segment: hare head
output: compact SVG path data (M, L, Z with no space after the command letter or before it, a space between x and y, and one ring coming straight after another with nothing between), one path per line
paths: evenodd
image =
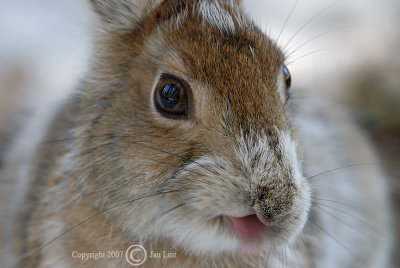
M287 243L301 231L305 223L310 205L309 187L302 174L300 151L287 109L288 93L291 81L290 74L284 63L285 57L276 44L260 31L241 9L239 1L218 0L180 1L107 1L91 0L99 19L100 29L96 44L96 53L89 78L82 89L80 105L81 115L78 119L76 153L80 163L79 178L80 195L91 193L92 204L100 208L119 206L108 214L116 225L124 229L135 239L148 241L165 240L189 253L210 255L243 251L254 252L265 246L276 246Z

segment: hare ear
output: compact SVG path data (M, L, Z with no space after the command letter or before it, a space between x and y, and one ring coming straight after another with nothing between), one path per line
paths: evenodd
M141 17L155 8L163 1L161 0L89 0L94 10L102 22L113 28L117 28L128 29L137 24Z

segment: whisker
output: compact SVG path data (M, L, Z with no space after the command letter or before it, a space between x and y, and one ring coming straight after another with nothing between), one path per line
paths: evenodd
M308 247L307 248L305 241L304 243L304 239L300 236L302 235L298 236L298 238L301 242L302 247L305 251L312 263L312 267L317 267L317 266L313 257L310 253Z
M319 198L313 197L314 200L323 201L336 204L342 205L347 207L350 208L357 210L361 209L360 208L359 206L355 206L355 205L342 202L328 199Z
M185 170L196 175L200 176L200 178L197 178L197 182L200 182L205 184L209 186L215 186L212 183L203 179L204 175L194 171L190 170ZM148 160L155 161L159 163L165 164L170 166L174 167L176 166L172 164L165 161L163 161L155 159L144 157L142 156L140 157ZM221 180L219 177L217 178ZM209 171L208 169L205 170Z
M185 205L187 205L187 203L185 202L183 202L169 209L161 214L160 218L177 209Z
M199 176L200 177L197 181L201 183L205 184L209 186L215 186L215 184L203 179L204 175L192 170L185 170L187 171L194 174ZM156 162L174 167L177 167L173 164L165 161L152 158L141 155L134 155L137 156L137 157L151 161L155 161ZM119 186L120 186L120 184L116 184L113 182L111 183L114 184L109 186L103 185L106 186L101 189L96 190L90 193L85 193L85 195L89 195L94 194L115 188ZM109 143L104 143L100 145L97 145L82 152L80 153L83 154L90 153L93 148L97 148L103 145L105 146L110 144L111 146L112 142L107 142ZM200 164L195 161L191 160L190 162L194 163L199 164L201 168L203 168L209 172L213 172L203 165ZM178 156L178 157L183 158L185 157L183 157L173 153L167 152L166 153ZM215 177L220 180L221 182L225 182L218 176ZM95 161L101 161L101 159L97 160ZM154 147L149 147L152 148ZM189 158L184 158L187 159Z
M26 260L32 257L51 244L66 234L72 231L83 224L91 220L104 213L112 210L123 205L129 204L136 201L147 198L156 196L158 195L170 193L180 191L178 190L170 190L172 191L158 192L144 196L133 199L107 208L90 216L88 216L84 218L78 223L69 228L59 235L47 242L22 259L12 267L16 267L23 263Z
M296 52L303 47L313 41L319 38L332 33L339 31L348 29L352 29L358 27L369 26L367 25L350 25L348 26L343 26L331 29L328 30L318 34L305 41L299 45L294 49L290 52L288 53L286 57L289 58Z
M300 32L307 26L317 18L325 12L331 8L336 5L343 0L337 0L330 4L326 7L321 10L302 25L292 36L283 47L283 49L284 51L287 47Z
M286 268L284 266L284 259L283 250L281 247L279 250L279 260L282 268Z
M361 224L368 228L372 231L379 235L381 235L379 231L377 230L366 221L351 213L342 209L328 205L320 203L313 201L314 204L317 205L333 209L346 215L356 220Z
M269 264L268 266L270 258L271 257L271 253L272 249L270 247L268 250L266 261L266 267L269 267Z
M143 156L140 156L140 158L148 160L157 162L163 164L168 165L173 167L177 167L173 164L165 161L160 160L147 157ZM187 170L190 172L199 176L203 176L203 175L194 171L190 170Z
M370 266L366 263L356 254L345 245L332 235L328 232L319 224L310 219L308 220L317 227L324 233L337 243L339 245L345 249L346 250L362 264L366 266L364 267L368 267Z
M114 182L110 182L114 185L107 186L103 188L99 189L89 193L85 193L85 196L96 194L100 192L102 192L115 188L120 187L121 184L115 184ZM205 184L209 186L216 186L209 181L203 179L204 175L201 174L197 172L190 170L186 170L186 171L194 174L199 176L201 177L197 178L197 182L199 182ZM150 161L154 161L163 164L168 165L173 167L177 167L174 164L164 161L147 157L141 155L140 158L145 159Z
M165 211L160 215L157 215L155 216L146 223L146 225L150 225L154 223L155 220L159 220L160 219L166 215L181 207L190 204L185 201L181 203L180 203Z
M87 139L100 138L109 137L110 139L117 138L130 138L133 136L127 135L121 135L106 134L102 135L97 135L82 137L73 137L62 139L43 142L42 144L54 143L59 142L64 142L82 139ZM130 140L129 142L133 143L140 146L160 152L170 155L195 164L205 169L206 170L208 170L205 166L199 163L198 162L187 157L181 156L175 153L170 152L142 143L138 141L134 141Z
M289 13L285 20L281 29L277 38L277 39L276 43L279 44L279 41L282 34L284 30L287 25L287 24L290 19L300 0L296 0Z
M315 203L314 202L315 207L319 209L321 211L332 217L334 219L362 235L366 236L375 240L381 240L379 237L375 236L373 236L370 234L354 227L344 221L340 218L327 211L326 209L322 208L319 204Z
M350 168L355 167L364 166L377 165L377 163L373 163L369 162L371 163L361 163L351 164L343 166L329 170L313 175L307 178L307 180L309 180L311 182L315 181L315 177L316 178L323 175L331 173L336 171Z
M324 48L326 49L320 49L313 51L310 52L302 55L287 63L285 64L288 66L289 66L295 62L301 59L306 57L317 53L322 52L329 50L330 49Z
M287 266L287 262L288 264L287 259L287 245L285 245L284 248L284 267L286 268Z

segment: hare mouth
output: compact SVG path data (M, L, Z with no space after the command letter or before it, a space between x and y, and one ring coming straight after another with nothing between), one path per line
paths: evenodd
M245 253L253 254L257 254L264 246L269 245L279 246L288 243L294 236L300 232L304 223L304 218L306 218L306 213L290 211L285 213L282 213L272 221L268 221L263 213L256 209L251 213L232 216L228 215L222 217L225 218L225 225L229 230L231 234L238 243L239 250Z
M259 220L256 214L246 216L242 217L229 217L232 227L232 228L239 239L245 243L251 243L255 242L259 240L263 240L265 234L267 230L267 226Z
M239 242L239 248L243 251L249 254L256 254L260 251L263 246L264 241L266 234L268 230L268 226L261 221L259 219L256 214L253 214L241 217L237 217L227 216L228 223L233 231Z

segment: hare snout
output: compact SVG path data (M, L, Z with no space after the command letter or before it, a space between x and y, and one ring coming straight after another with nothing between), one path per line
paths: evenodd
M202 156L187 166L168 183L170 188L180 188L184 190L170 199L171 203L184 203L185 207L181 211L181 215L191 215L191 218L185 218L180 229L196 230L198 234L209 233L214 245L219 245L221 251L230 251L239 249L259 247L265 244L278 246L289 241L301 231L306 221L310 204L310 195L307 184L301 173L295 142L293 142L288 134L284 134L279 137L277 145L271 147L268 136L260 136L255 139L247 138L239 138L238 146L233 154L222 156ZM191 247L196 247L196 243L192 243ZM193 242L197 240L193 235ZM231 245L236 245L234 249Z

